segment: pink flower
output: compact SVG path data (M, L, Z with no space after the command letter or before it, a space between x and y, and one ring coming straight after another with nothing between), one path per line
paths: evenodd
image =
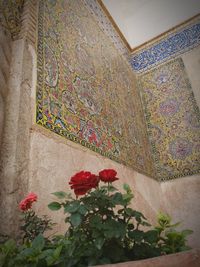
M37 201L37 196L36 194L31 192L31 193L28 194L25 199L22 200L19 204L19 208L23 211L25 211L31 208L32 207L32 203Z
M117 173L115 170L111 169L105 169L99 172L99 177L101 181L106 182L112 182L117 180L120 179L116 177Z

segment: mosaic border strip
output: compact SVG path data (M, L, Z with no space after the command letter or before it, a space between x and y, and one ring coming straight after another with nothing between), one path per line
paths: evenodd
M196 18L194 23L186 26L180 30L167 35L164 39L160 40L133 54L130 59L130 63L134 71L138 72L142 72L147 70L155 66L156 64L161 63L187 51L196 47L200 44L200 15L197 22Z

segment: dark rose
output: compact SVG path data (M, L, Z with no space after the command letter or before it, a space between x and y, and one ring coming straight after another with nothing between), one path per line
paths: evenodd
M117 173L115 170L111 169L105 169L99 172L99 177L101 181L106 182L112 182L117 180L120 179L116 177Z
M19 204L19 208L23 211L25 211L31 208L32 207L32 203L36 201L37 201L37 195L34 193L29 193L26 198L22 200Z
M74 189L74 193L77 195L75 196L82 195L86 194L87 191L93 188L95 188L97 187L99 182L99 178L95 175L89 172L82 171L78 173L71 177L69 184L71 185L71 189Z

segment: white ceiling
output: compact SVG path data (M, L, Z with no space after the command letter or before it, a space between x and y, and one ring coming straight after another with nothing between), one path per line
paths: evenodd
M103 4L104 4L122 33L126 39L132 49L146 42L192 17L200 13L200 0L102 0Z

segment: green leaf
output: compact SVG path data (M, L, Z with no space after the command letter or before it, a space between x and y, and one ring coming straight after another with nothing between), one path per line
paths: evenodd
M117 190L117 188L116 188L112 185L110 183L108 188L110 192L118 191Z
M73 213L70 218L70 220L72 224L72 225L76 227L80 225L82 221L82 218L80 214L78 213Z
M182 231L181 233L185 238L188 234L189 235L193 233L193 231L189 229L186 229Z
M141 212L134 210L133 211L132 216L134 216L137 222L141 223L143 218L145 221L146 219L146 218Z
M44 237L40 234L33 240L32 245L32 247L37 249L38 250L42 250L45 244L45 242Z
M175 228L181 224L181 222L177 222L177 223L170 225L169 224L170 227Z
M72 202L71 202L66 205L65 204L64 210L65 214L66 212L71 213L76 213L74 212L78 211L80 204L80 202L76 200Z
M158 237L158 231L156 230L152 230L148 231L144 233L144 237L145 241L149 242L150 243L154 243L158 241L158 239L159 235Z
M78 210L80 214L85 215L86 214L88 210L87 209L84 205L80 205L78 209Z
M24 249L23 249L18 256L18 257L21 261L22 258L24 260L28 258L32 258L36 256L38 253L38 249L35 247L29 247Z
M42 252L40 256L40 259L47 258L47 257L52 255L54 251L53 249L49 249L42 251Z
M146 226L151 226L151 224L145 221L143 221L142 220L141 225Z
M62 246L58 246L55 250L53 254L54 259L57 259L55 260L59 259L60 254L62 249Z
M125 183L123 185L123 189L128 192L132 191L131 190L129 185Z
M163 214L165 213L160 212L158 215L157 219L160 226L165 227L169 227L171 222L171 217L167 214Z
M134 212L131 208L127 208L124 210L126 215L131 216L135 213Z
M112 196L112 203L115 205L122 204L123 206L123 201L122 194L118 192L116 193Z
M124 237L126 232L126 225L123 223L116 221L112 219L108 220L104 223L103 227L104 231L104 234L106 238L111 238L116 237L114 238Z
M89 223L90 225L90 227L94 228L101 229L103 225L102 224L102 217L101 219L100 215L95 215L91 216Z
M102 247L105 241L106 240L102 237L98 237L95 241L95 246L100 250Z
M16 244L14 240L12 239L10 239L6 241L3 247L4 248L4 252L7 254L8 254L16 249Z
M142 241L144 236L144 232L136 229L137 230L130 231L129 233L129 237L133 239L133 240L137 242L141 242Z
M48 204L48 208L51 210L55 210L53 211L58 210L61 208L61 204L57 202L50 202L52 203Z
M51 193L60 199L62 199L68 197L68 194L66 192L61 191L57 192Z
M4 265L6 261L6 255L1 253L0 256L0 267L4 267L6 265Z

